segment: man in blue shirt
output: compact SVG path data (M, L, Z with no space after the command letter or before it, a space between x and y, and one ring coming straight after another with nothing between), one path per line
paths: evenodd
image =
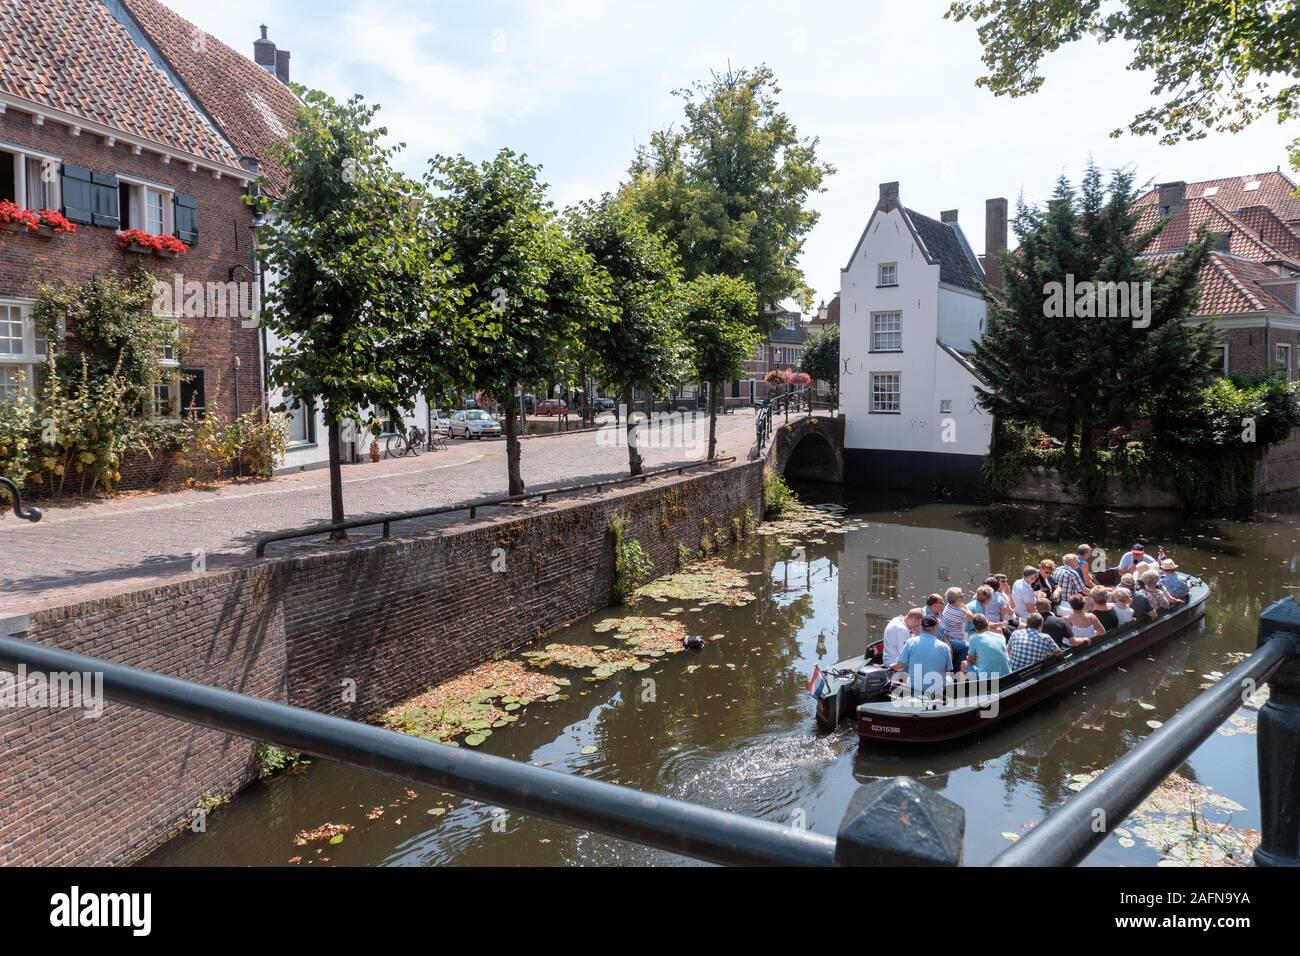
M1186 601L1190 592L1190 588L1185 577L1178 573L1178 565L1171 559L1166 559L1161 562L1161 569L1160 584L1171 597L1179 601Z
M892 670L905 672L910 686L914 693L941 697L945 687L947 674L953 671L952 649L937 635L939 620L931 615L922 619L920 635L908 639L896 663L892 666Z
M969 641L968 659L963 663L963 672L975 672L982 677L1005 677L1011 670L1005 639L999 634L990 631L988 619L982 614L976 614L973 623L973 633Z

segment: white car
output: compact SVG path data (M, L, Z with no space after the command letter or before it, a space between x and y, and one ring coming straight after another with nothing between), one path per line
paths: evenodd
M452 415L449 427L449 433L452 438L461 437L468 438L499 437L502 433L500 424L487 413L481 410L474 409L458 411Z
M431 418L431 425L432 431L436 434L449 434L451 422L449 417L440 411L435 409L432 413Z

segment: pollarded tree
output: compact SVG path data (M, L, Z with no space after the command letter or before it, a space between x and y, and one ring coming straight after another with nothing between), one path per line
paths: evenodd
M340 103L320 92L296 89L302 101L294 132L276 149L289 181L282 194L261 200L266 221L259 233L259 255L265 268L277 277L265 301L260 321L284 343L271 357L270 379L295 403L319 401L329 432L331 513L334 524L345 520L340 463L341 430L344 422L356 422L378 433L378 411L406 406L429 377L420 357L437 328L446 328L452 317L441 308L444 272L430 260L424 239L421 186L393 170L392 159L400 148L381 145L388 130L372 125L379 106L366 105L359 96Z
M539 168L507 149L479 166L462 157L440 157L432 161L428 182L434 192L432 240L435 258L450 265L461 293L463 325L458 353L464 356L455 372L457 388L480 392L495 400L505 410L509 488L511 495L524 493L519 436L520 386L552 378L562 356L578 336L610 326L613 317L603 274L562 229L538 177Z
M1197 408L1199 391L1209 379L1217 332L1212 324L1187 325L1199 297L1198 273L1210 251L1210 236L1202 236L1177 255L1148 260L1141 255L1165 223L1139 230L1132 173L1118 170L1106 186L1095 166L1089 164L1079 192L1062 178L1044 210L1020 204L1015 221L1020 249L1001 258L1005 280L1004 295L988 295L988 331L976 344L974 365L987 385L978 401L1001 422L1032 422L1063 439L1068 453L1091 454L1098 437L1111 429L1164 410Z
M822 329L811 335L805 343L801 357L800 370L810 375L813 380L828 383L834 395L838 393L838 385L841 366L839 356L840 336L838 327Z
M818 139L801 138L792 120L780 109L778 84L770 68L762 66L754 70L737 69L714 75L711 80L676 92L683 98L686 119L681 131L659 132L638 153L619 197L646 218L651 229L669 237L676 245L687 279L712 273L744 277L755 287L760 311L793 296L809 306L813 297L798 263L805 240L820 216L806 204L813 194L824 191L823 181L836 170L817 158ZM757 310L753 320L761 331L770 331L776 323Z
M761 338L753 323L758 301L753 287L746 279L719 275L702 275L682 286L679 322L687 358L698 381L707 384L709 393L709 431L708 460L716 455L716 427L718 400L723 382L735 379L742 373L745 361L752 358Z
M650 231L641 216L606 195L597 203L588 202L568 211L569 233L606 276L614 311L614 321L590 327L582 337L581 350L590 368L618 391L628 412L626 423L630 473L635 476L643 472L642 458L637 447L635 421L631 413L634 390L661 393L680 379L683 368L682 348L676 318L679 269L671 243Z

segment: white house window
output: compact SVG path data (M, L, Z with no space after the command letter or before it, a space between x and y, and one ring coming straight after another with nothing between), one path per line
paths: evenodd
M33 210L58 210L61 206L59 173L61 166L58 158L0 145L0 199L7 199L26 209Z
M871 339L870 350L874 352L885 351L902 351L901 328L901 312L871 313Z
M178 375L172 374L153 385L152 417L156 420L165 420L178 419L180 415L180 385Z
M143 181L128 180L119 174L119 225L122 230L134 229L158 235L174 233L174 191L165 187Z
M1227 376L1229 373L1229 348L1227 344L1218 345L1219 360L1217 364L1222 375Z
M874 414L898 414L901 410L901 373L895 372L873 372L870 376L870 411Z
M869 566L868 590L871 595L892 600L897 599L898 595L899 571L899 561L895 559L870 557Z
M878 271L878 285L883 287L885 286L897 286L897 263L880 263Z
M32 319L30 303L0 300L0 402L17 397L25 388L29 393L35 386L35 367L46 360L47 341L42 337L38 336Z
M1290 344L1280 344L1276 346L1276 367L1282 371L1287 380L1290 380L1292 376L1292 361L1291 359L1292 349Z
M314 403L309 400L300 400L297 405L288 411L289 425L288 440L290 444L309 444L315 442L314 427Z

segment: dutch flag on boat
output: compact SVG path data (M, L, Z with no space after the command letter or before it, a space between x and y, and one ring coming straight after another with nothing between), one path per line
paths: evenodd
M819 665L815 664L811 679L808 686L808 690L815 700L821 700L825 695L825 677L820 670Z

